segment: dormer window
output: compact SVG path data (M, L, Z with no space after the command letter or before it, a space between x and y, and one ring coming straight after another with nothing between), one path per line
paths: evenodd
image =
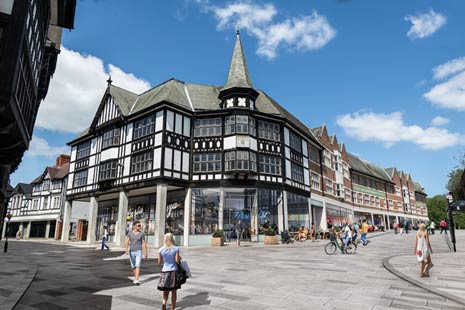
M226 101L226 106L227 108L231 108L234 107L234 99L232 98L228 99Z

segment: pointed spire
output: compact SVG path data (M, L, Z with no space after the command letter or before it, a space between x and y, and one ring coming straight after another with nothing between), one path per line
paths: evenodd
M236 40L228 75L228 78L224 88L225 89L236 87L247 88L253 88L252 83L251 83L247 66L240 38L240 32L237 26L236 33Z
M112 82L111 75L109 75L109 77L107 81L109 87L111 85L113 81Z

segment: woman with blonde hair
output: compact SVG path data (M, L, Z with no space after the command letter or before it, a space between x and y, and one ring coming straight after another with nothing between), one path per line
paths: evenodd
M415 246L415 255L417 255L417 258L420 263L420 271L421 277L429 277L429 271L433 265L431 259L431 254L433 253L428 234L427 233L426 225L423 222L420 226L418 231L416 235Z
M166 306L170 291L171 293L171 309L174 310L176 306L177 295L177 291L181 286L176 280L176 272L178 268L177 264L180 262L180 256L179 249L174 243L173 235L170 233L166 233L164 236L164 245L159 249L158 254L158 265L163 265L160 277L158 286L158 290L163 291L162 300L162 309L166 310Z

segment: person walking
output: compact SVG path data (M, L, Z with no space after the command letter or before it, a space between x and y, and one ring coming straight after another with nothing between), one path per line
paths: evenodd
M361 239L362 243L364 246L368 243L367 239L367 235L369 227L369 225L367 223L366 219L363 219L360 231L361 235Z
M398 232L398 224L396 220L393 225L394 233L397 234Z
M435 233L435 225L436 225L433 220L430 224L430 230L432 235L436 234Z
M241 220L238 220L236 224L236 229L235 229L237 237L237 244L240 248L241 244L240 243L242 235L242 225Z
M405 234L408 234L409 226L409 221L407 220L404 221L404 226Z
M168 299L170 291L171 293L171 309L174 310L176 307L177 294L177 290L181 288L181 286L176 280L176 273L178 269L178 265L180 262L180 252L178 247L174 245L174 241L173 236L170 232L164 235L163 246L159 249L158 254L158 265L163 265L157 289L163 292L162 297L162 309L166 310L166 306Z
M442 219L440 223L441 231L440 229L440 234L442 234L443 230L446 234L447 232L447 221L446 223L445 219Z
M404 228L402 220L401 222L400 220L398 226L400 233L400 235L402 235L404 231Z
M358 222L354 222L353 229L352 235L353 233L352 242L355 244L357 244L357 239L360 232L360 228Z
M429 271L433 266L431 258L431 254L433 253L428 234L427 233L425 224L421 224L418 231L416 235L415 244L415 254L417 258L420 263L420 273L421 277L429 277Z
M108 230L106 225L102 228L104 228L104 231L102 239L101 248L102 252L106 247L106 250L110 250L110 249L106 243L106 242L108 239Z
M129 255L132 271L133 269L134 279L133 284L140 285L139 277L140 275L140 267L143 253L145 259L147 256L147 246L144 233L141 230L141 225L140 221L134 221L133 224L132 230L127 234L125 244L125 251L127 255Z
M312 242L315 242L315 239L316 231L314 223L312 221L311 226L310 233Z

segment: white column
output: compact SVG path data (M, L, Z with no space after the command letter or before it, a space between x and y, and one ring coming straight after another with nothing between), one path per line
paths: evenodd
M24 235L23 229L24 229L22 221L19 226L19 231L21 231L21 234Z
M118 213L118 217L115 229L115 242L117 246L121 246L124 245L126 236L127 213L128 211L128 192L122 191L120 191L119 194Z
M191 188L187 188L184 203L184 221L183 242L183 246L187 246L189 245L190 225L190 218L192 210L191 206L192 200L192 190Z
M70 224L72 209L72 201L67 201L65 202L63 220L62 227L62 231L61 242L68 242L69 240L69 236Z
M224 217L223 219L224 211L224 188L220 188L220 197L218 213L218 221L219 229L224 229Z
M96 233L95 235L97 221L98 205L97 199L93 196L90 199L90 208L89 213L88 228L86 242L87 244L91 244L95 242L96 240Z
M278 220L278 224L277 222L279 232L284 231L284 195L285 191L282 191L282 193L278 200L278 208L277 212ZM273 224L272 222L271 224Z
M154 246L158 248L163 245L163 239L165 232L166 210L167 188L167 184L157 184L156 207L156 213L155 217L157 222L155 226L155 239Z
M386 230L390 230L390 223L389 214L384 215L386 216L387 223L386 228Z
M25 233L24 239L28 239L30 237L31 225L31 221L28 221L26 231L26 235Z
M311 198L309 198L307 199L308 203L308 207L309 219L309 225L308 229L310 230L311 226L311 224L313 221L313 217L311 203Z
M283 212L284 226L284 230L288 230L289 229L288 224L289 220L288 213L288 195L287 191L284 191L283 194ZM282 231L280 229L278 233Z
M50 228L50 221L47 221L45 233L45 239L48 239L49 238Z
M371 225L374 225L374 216L372 212L370 213L371 217Z
M327 222L327 210L326 203L327 202L323 201L323 207L322 214L321 218L320 225L323 230L327 230L328 229Z

